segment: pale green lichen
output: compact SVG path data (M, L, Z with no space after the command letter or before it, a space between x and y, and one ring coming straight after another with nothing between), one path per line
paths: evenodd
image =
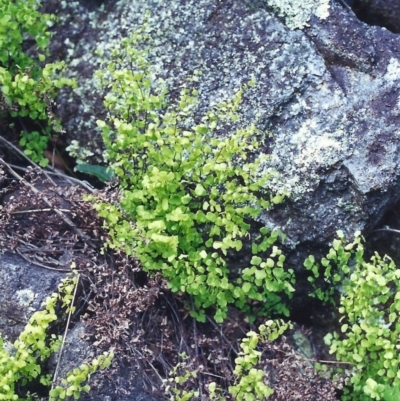
M72 140L70 144L66 149L70 156L74 158L76 162L76 164L80 164L87 163L88 159L89 158L94 155L94 153L88 149L87 149L80 145L80 143L76 140Z
M388 64L387 69L385 76L386 80L389 82L393 82L400 79L400 64L398 60L394 58L391 58Z
M291 29L301 29L307 26L312 14L322 19L326 19L329 14L329 0L267 0L268 5L272 7L278 15L284 18L287 26Z
M14 345L11 341L9 341L7 336L4 336L3 339L3 349L8 352L9 355L11 356L15 356L16 352L16 349Z
M32 290L28 289L24 289L16 292L16 295L20 304L21 305L25 306L29 306L32 304L36 297L36 295Z

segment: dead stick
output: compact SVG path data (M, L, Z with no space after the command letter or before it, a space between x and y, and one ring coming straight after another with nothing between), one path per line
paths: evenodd
M384 231L389 232L393 232L399 234L400 234L400 230L393 229L387 226L385 227L380 229L376 229L371 232L382 232Z
M46 212L53 211L53 208L44 208L40 209L32 209L17 211L12 212L9 214L16 214L33 213ZM71 213L71 211L67 209L59 209L60 211L68 213Z
M49 175L38 165L34 162L28 157L19 149L14 145L10 142L1 136L0 135L0 140L13 150L22 156L26 159L34 166L38 169L41 170L46 177L55 187L56 185Z
M63 219L66 224L72 228L75 232L77 234L83 239L90 245L94 248L94 246L89 237L84 234L79 228L77 228L75 224L57 208L53 206L51 202L47 198L46 196L42 195L38 189L28 182L11 168L4 160L0 158L0 164L2 164L9 170L12 175L16 178L23 184L28 187L36 194L40 195L45 203L51 208Z
M71 270L64 269L60 268L54 268L40 263L27 257L17 248L16 251L25 261L31 264L33 264L46 269L59 272L70 272Z
M59 352L57 363L57 364L53 378L51 390L53 390L55 384L57 379L58 371L64 346L69 326L72 313L73 307L79 282L80 275L78 273L72 300L71 301L67 322L61 346Z
M62 177L63 179L68 181L71 183L75 183L79 185L88 190L88 191L92 193L94 192L94 188L86 181L82 181L78 179L61 173L56 170L52 172L46 172L46 170L42 170L44 174L49 175L53 175L58 177ZM28 170L29 169L19 166L9 163L9 165L13 168L19 170L17 169L27 172Z

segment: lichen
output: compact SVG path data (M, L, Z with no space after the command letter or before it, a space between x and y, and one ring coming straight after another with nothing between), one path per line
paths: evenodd
M74 55L68 59L70 76L78 78L79 84L73 96L64 100L73 106L71 114L77 118L68 121L67 131L73 132L81 148L90 149L99 160L90 159L94 165L102 161L101 135L95 123L103 94L96 89L96 80L91 76L81 76L83 67L92 72L101 66L101 58L95 51L107 55L132 31L142 26L148 11L148 35L151 39L150 59L153 73L163 78L171 92L177 89L194 70L200 70L203 74L198 88L202 105L206 109L219 101L229 99L235 91L253 76L257 84L247 93L240 113L243 124L249 124L259 115L259 128L274 135L263 142L270 155L259 174L268 174L273 170L279 171L280 176L274 176L267 191L290 192L292 200L297 200L316 190L321 180L321 172L330 171L343 163L349 171L355 184L363 193L386 185L388 176L381 168L369 166L367 175L363 167L366 149L359 146L360 137L373 136L375 131L398 132L398 126L385 123L385 118L372 116L371 99L380 98L381 90L390 90L400 79L399 64L396 58L382 67L385 73L374 76L348 67L338 67L347 78L346 91L336 83L322 56L302 30L290 30L264 8L249 10L238 2L211 2L207 0L171 0L168 4L161 0L120 1L110 4L105 12L88 13L88 25L96 27L73 47ZM328 17L329 0L268 0L271 7L279 7L291 28L305 26L312 15L322 18ZM395 147L388 141L384 143L386 160L395 163ZM375 126L365 129L365 119Z
M322 19L326 19L329 14L329 0L267 0L268 5L274 9L278 15L285 18L286 25L291 29L301 29L307 26L312 14Z
M36 297L36 295L32 290L28 289L24 289L16 292L16 295L21 306L29 306L32 304Z
M400 64L398 60L394 58L391 58L388 64L386 74L385 73L385 78L388 82L392 82L396 81L400 79Z
M81 146L77 140L72 140L70 144L66 149L66 151L70 153L68 154L75 159L76 164L81 164L86 163L88 162L88 158L94 155L93 152Z
M3 349L8 352L9 355L11 356L15 356L16 352L16 349L14 345L11 341L9 341L7 336L4 336L3 339Z

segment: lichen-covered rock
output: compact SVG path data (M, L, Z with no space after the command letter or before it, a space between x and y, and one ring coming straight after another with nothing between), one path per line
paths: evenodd
M12 349L12 345L24 328L32 314L41 309L42 303L52 294L56 292L59 284L66 274L45 269L26 262L20 256L6 251L0 253L0 332L6 348ZM118 388L118 401L155 401L159 398L146 392L141 377L127 365L121 363L117 371L107 372L107 379L102 374L102 370L93 374L89 382L93 389L88 393L83 393L80 399L84 401L111 401L116 399L116 388ZM84 339L85 330L83 325L78 323L68 332L58 372L58 378L57 385L71 371L85 362L89 362L96 356L96 351L90 343ZM52 355L48 363L49 372L54 375L59 353Z
M143 389L143 382L131 368L120 361L117 370L113 369L111 372L109 368L106 372L100 370L91 375L89 383L91 390L87 393L81 393L80 401L110 401L114 400L123 401L155 401L163 399L150 394ZM61 379L67 377L67 373L84 363L89 363L96 357L96 352L94 348L85 338L85 327L79 322L68 332L60 361L60 366L57 377L56 385L61 385ZM50 359L50 369L54 372L58 359L58 352ZM75 398L71 397L66 400L71 401Z
M14 342L25 327L29 319L34 312L41 309L42 303L52 294L57 291L58 285L66 274L48 270L28 263L18 255L0 250L0 332L3 338L10 343Z
M269 184L274 191L288 191L291 195L285 204L262 216L262 220L268 227L278 227L288 235L288 245L303 252L311 244L316 249L332 240L336 230L342 229L350 235L357 230L367 230L374 225L383 213L398 200L399 168L399 122L400 38L381 27L371 27L358 20L344 1L309 0L309 21L294 24L292 18L300 2L261 1L173 0L146 0L106 2L96 9L79 2L56 2L48 0L48 9L56 12L61 17L61 24L55 36L54 49L69 63L69 74L78 79L78 89L64 92L59 98L60 110L69 140L77 140L79 144L71 147L75 155L82 158L93 152L92 161L102 156L101 137L94 121L104 116L101 91L96 91L92 74L100 65L100 58L94 52L100 51L106 54L124 37L148 19L152 50L150 54L154 72L165 78L169 89L174 92L195 69L204 72L199 87L202 106L206 107L229 97L253 76L257 83L246 95L241 112L244 123L252 122L256 117L260 128L273 135L264 142L262 150L271 154L270 160L263 166L264 170L276 169L281 175ZM289 262L301 266L300 257Z

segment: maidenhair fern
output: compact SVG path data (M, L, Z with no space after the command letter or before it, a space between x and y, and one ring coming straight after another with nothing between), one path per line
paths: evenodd
M119 181L122 196L117 204L97 203L96 208L107 223L111 237L110 246L124 249L127 253L137 255L146 272L161 272L168 281L172 291L189 294L193 300L192 316L204 322L206 308L215 307L215 320L220 322L226 317L229 303L249 312L254 303L260 310L288 314L288 310L282 298L282 294L290 297L293 291L293 272L283 268L285 258L274 244L282 235L277 231L271 232L264 228L252 246L253 256L249 266L242 270L240 278L231 279L227 261L228 253L239 252L250 235L250 220L258 216L261 211L283 201L284 194L260 194L270 176L257 176L258 169L263 157L253 155L259 146L256 125L238 128L238 110L245 90L255 82L250 82L237 91L231 100L221 103L193 122L194 111L198 101L198 92L184 84L177 99L173 101L168 98L167 89L163 82L152 78L145 52L138 50L138 42L144 37L137 33L131 39L122 41L120 47L115 50L107 70L97 76L108 93L104 101L110 116L107 121L98 121L105 142L109 164ZM231 127L230 135L222 136L219 128L223 125ZM197 80L201 74L195 71L193 80ZM269 252L265 259L257 255Z
M321 264L317 263L312 255L306 260L305 265L316 276L324 268L324 278L330 284L328 292L319 291L316 296L325 301L329 300L335 287L340 290L339 299L339 309L341 326L339 332L326 334L325 341L330 347L330 351L340 362L349 363L346 367L350 373L350 379L342 397L343 401L393 400L399 394L400 382L399 368L400 364L399 350L400 320L400 271L389 257L381 257L376 253L367 261L364 256L363 240L360 233L356 233L354 241L347 244L343 232L339 231L338 236L326 257L321 259Z
M6 346L4 339L0 336L0 400L7 400L24 401L30 399L29 393L24 399L21 394L27 393L27 385L34 381L39 382L44 388L49 387L49 401L56 401L60 399L64 399L68 396L74 396L77 400L82 392L89 391L90 387L86 383L92 373L100 368L104 369L109 365L113 356L112 352L101 355L97 358L68 372L66 378L61 380L61 386L55 386L51 391L52 375L43 372L43 364L51 355L59 350L61 343L61 336L48 335L47 331L51 323L57 321L56 306L60 305L65 312L69 312L73 299L72 294L77 283L77 277L64 279L59 287L58 292L47 298L44 304L44 309L33 314L25 328L13 345Z

